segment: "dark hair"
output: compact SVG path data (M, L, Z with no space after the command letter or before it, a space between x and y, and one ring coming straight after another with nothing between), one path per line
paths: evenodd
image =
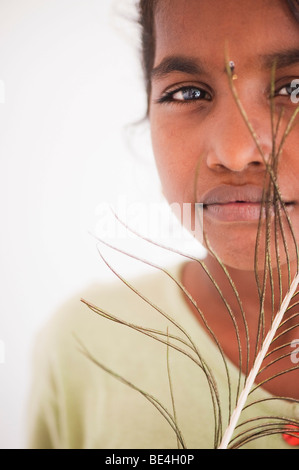
M287 0L287 2L296 19L299 21L299 0Z
M139 0L139 23L141 27L141 53L143 70L146 89L148 100L148 108L151 91L151 73L154 64L155 48L154 16L155 10L158 0Z
M138 10L139 18L139 23L141 27L142 63L148 101L148 110L149 108L149 102L151 91L151 72L153 67L155 55L155 43L154 20L154 15L158 0L139 0L139 12ZM286 0L289 7L294 16L299 22L299 0Z

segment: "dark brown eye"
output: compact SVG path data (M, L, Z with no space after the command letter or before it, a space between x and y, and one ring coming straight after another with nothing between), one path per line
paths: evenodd
M276 96L286 96L290 97L294 95L298 95L299 93L299 79L295 79L297 80L294 80L290 83L281 88L276 92Z
M204 100L211 101L211 97L210 93L203 89L197 87L191 86L185 86L172 91L168 91L158 100L160 103L167 102L173 102L182 103L187 102Z
M176 91L171 93L172 97L173 100L178 101L184 101L199 100L206 99L210 100L210 96L209 93L204 90L198 88L192 87L185 87L178 90Z

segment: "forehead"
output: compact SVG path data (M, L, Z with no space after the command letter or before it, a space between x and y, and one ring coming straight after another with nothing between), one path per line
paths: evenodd
M225 61L225 51L228 47L231 58L252 65L249 61L254 61L257 55L263 55L276 51L298 47L299 43L299 26L290 12L286 0L220 0L159 0L155 16L156 51L155 58L155 65L167 55L176 54L194 56L200 56L201 61L211 64Z

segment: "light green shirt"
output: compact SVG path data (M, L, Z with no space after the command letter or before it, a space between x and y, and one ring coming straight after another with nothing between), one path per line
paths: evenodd
M29 448L77 449L177 449L177 437L171 425L152 403L138 391L123 383L101 368L81 351L83 344L93 358L155 398L173 415L172 390L177 424L187 449L202 449L213 448L215 428L224 430L228 422L230 409L234 407L239 376L237 368L229 362L229 379L232 385L231 398L229 392L227 372L217 346L204 330L188 306L179 287L164 272L155 270L130 282L136 290L152 302L151 306L120 281L107 285L93 286L66 303L45 326L38 338L34 355L34 375L29 410ZM247 408L241 417L240 423L252 418L267 417L262 423L268 423L271 416L299 419L299 404L274 399L265 391L259 389L250 397L250 401L265 400L258 404ZM101 317L80 301L80 297L125 321L145 327L163 332L158 337L167 343L167 331L170 342L180 350L173 348L129 327ZM249 441L243 448L294 448L285 443L280 433ZM188 333L199 352L198 356L191 348L189 339L180 329L158 312L155 306L171 317ZM211 388L203 370L203 364L208 368L211 379L216 386L216 394L211 399ZM179 280L181 265L170 269L173 276ZM257 422L253 421L238 428L238 432L252 428ZM221 406L221 415L218 414L218 400ZM170 390L168 365L172 386ZM187 356L187 352L193 356L194 360ZM170 336L180 337L183 342Z

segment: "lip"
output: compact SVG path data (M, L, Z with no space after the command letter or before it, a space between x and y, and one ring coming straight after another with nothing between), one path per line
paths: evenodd
M258 186L249 184L238 186L224 184L216 187L204 194L201 198L205 215L222 222L255 222L260 219L261 205L263 198L263 188ZM284 203L289 206L293 205L292 201ZM270 211L274 213L270 207ZM271 201L268 202L272 205Z

